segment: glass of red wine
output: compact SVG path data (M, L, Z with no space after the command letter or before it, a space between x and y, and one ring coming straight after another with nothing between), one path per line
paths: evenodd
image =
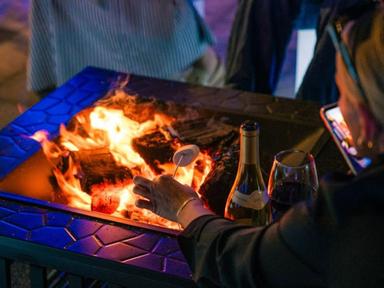
M268 185L268 194L271 201L272 215L273 221L279 220L286 211L293 205L301 201L306 201L311 202L316 196L317 190L319 186L317 172L314 158L311 154L297 150L285 150L287 151L282 151L275 155L273 165L270 174Z

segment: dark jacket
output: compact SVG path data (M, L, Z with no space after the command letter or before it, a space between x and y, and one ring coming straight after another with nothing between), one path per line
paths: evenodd
M318 197L314 204L299 203L288 211L279 222L269 226L260 228L240 225L216 216L204 216L197 219L189 225L179 237L179 244L193 272L194 279L201 287L382 287L384 282L384 229L383 225L384 215L384 190L382 186L384 174L384 161L379 164L373 165L355 178L339 175L328 177L322 181Z
M326 25L346 10L370 0L245 0L241 0L235 18L230 38L227 59L227 69L226 82L229 87L262 93L273 94L278 83L279 78L285 55L287 46L294 28L317 28L317 41L313 57L297 94L297 98L314 101L324 104L335 102L338 98L338 93L334 79L335 69L335 50L331 40L326 31Z

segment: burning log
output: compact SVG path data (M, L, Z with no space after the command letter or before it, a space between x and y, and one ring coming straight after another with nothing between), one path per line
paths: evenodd
M225 146L231 145L238 135L237 129L230 125L224 123L213 118L199 118L190 120L175 122L168 128L171 134L175 137L179 138L182 142L187 143L193 143L203 149L207 150L216 151L220 149Z
M238 162L238 158L239 148L238 144L235 144L230 147L215 155L215 165L208 175L204 183L200 188L199 192L202 197L204 201L212 211L219 215L224 216L224 210L227 198L231 188L228 184L232 184L235 179Z
M132 141L132 145L135 151L140 154L140 155L156 174L158 175L164 172L161 168L158 167L158 164L162 164L171 162L172 157L175 150L173 147L173 141L166 138L160 131L156 131L150 134L147 134L139 138L137 138Z
M82 173L79 176L82 190L90 194L93 186L105 183L116 184L121 183L133 178L132 171L127 167L118 165L110 152L108 148L100 148L102 149L82 150L75 152L71 152L71 155L76 164L78 163Z

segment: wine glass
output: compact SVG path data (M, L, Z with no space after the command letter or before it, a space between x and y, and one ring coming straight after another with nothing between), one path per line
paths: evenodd
M317 172L314 157L309 153L297 150L284 150L275 155L268 183L268 194L271 200L272 214L273 221L279 220L284 213L293 205L298 202L303 201L311 202L316 196L317 190L319 186Z

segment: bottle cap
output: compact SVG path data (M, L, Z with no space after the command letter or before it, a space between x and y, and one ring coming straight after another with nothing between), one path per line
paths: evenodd
M259 124L255 121L251 120L246 120L248 121L243 122L240 128L240 131L241 135L251 137L256 137L259 132L259 128L260 128Z

